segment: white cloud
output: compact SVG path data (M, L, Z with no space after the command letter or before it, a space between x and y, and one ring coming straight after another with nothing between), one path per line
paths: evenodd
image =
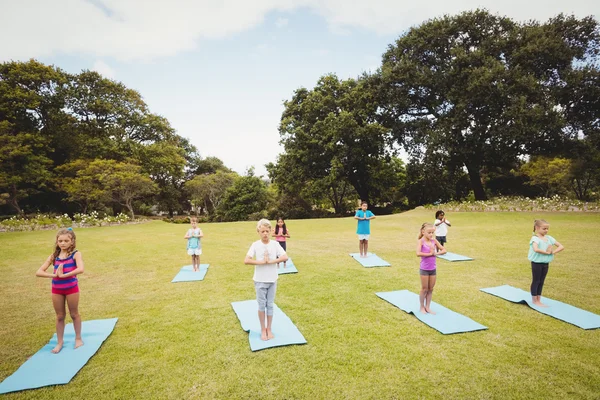
M561 12L580 16L594 15L600 18L600 2L587 0L533 0L528 2L512 0L501 2L489 0L431 0L427 2L410 2L406 0L372 0L368 2L349 2L345 0L226 0L218 2L211 0L169 0L56 0L52 1L21 0L4 2L0 18L0 61L13 59L18 60L47 56L58 53L67 54L85 54L97 57L110 57L122 60L144 60L172 55L195 48L200 40L223 37L247 30L260 24L269 12L288 12L304 6L326 19L333 32L342 33L357 27L385 34L398 33L429 18L481 7L518 20L538 19L545 20ZM287 19L279 18L275 24L282 25Z
M91 70L95 71L99 73L104 77L106 78L113 79L115 78L115 73L114 69L104 62L100 60L97 60L94 64Z
M275 24L277 28L282 28L288 25L289 21L287 18L278 18Z

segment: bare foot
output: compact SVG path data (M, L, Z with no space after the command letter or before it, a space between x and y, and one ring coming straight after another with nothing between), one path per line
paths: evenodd
M84 345L84 341L83 343L82 339L76 339L75 341L75 345L74 347L75 349Z
M547 307L549 306L540 302L537 301L532 303L535 305L541 307Z
M279 263L277 263L277 268L279 268Z
M273 334L271 330L267 330L267 339L270 340L275 338L275 336Z
M268 340L267 337L266 329L265 331L264 329L261 333L261 340L265 341Z
M431 311L430 307L428 310L427 308L425 309L427 313L434 315L436 314L435 312Z
M427 312L425 308L423 307L421 307L420 310L421 313L426 314Z
M60 352L62 350L63 344L64 343L60 342L50 351L55 354L56 354Z
M285 270L286 266L286 265L285 262L283 267Z

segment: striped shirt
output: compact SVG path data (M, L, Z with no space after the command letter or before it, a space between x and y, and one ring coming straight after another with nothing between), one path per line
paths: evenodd
M70 255L64 259L57 257L54 262L54 273L56 274L60 264L63 264L63 274L69 273L75 270L77 267L74 257L77 250L76 250ZM71 276L66 278L62 278L56 277L52 279L52 288L58 290L68 290L74 288L78 285L78 280L76 276Z

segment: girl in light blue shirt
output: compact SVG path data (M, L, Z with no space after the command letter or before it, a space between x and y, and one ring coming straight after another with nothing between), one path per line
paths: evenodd
M528 258L531 262L532 272L532 277L531 292L533 304L542 307L548 307L541 302L541 294L545 279L549 268L549 264L554 258L554 254L564 250L564 246L551 236L547 234L549 229L549 224L544 220L535 220L533 230L534 234L530 240L530 244Z

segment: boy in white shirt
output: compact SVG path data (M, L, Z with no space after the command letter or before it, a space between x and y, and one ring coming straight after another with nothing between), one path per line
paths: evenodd
M269 340L274 338L271 328L273 316L273 307L277 284L278 275L277 264L288 260L288 256L278 242L270 240L272 228L268 219L261 219L257 225L257 231L261 239L253 243L247 253L244 263L247 265L255 265L254 280L258 306L258 316L261 327L261 340ZM265 313L266 315L266 324L265 321Z
M435 215L436 219L434 223L436 239L443 247L447 241L446 238L448 229L451 225L449 221L445 218L445 214L443 210L438 210Z

